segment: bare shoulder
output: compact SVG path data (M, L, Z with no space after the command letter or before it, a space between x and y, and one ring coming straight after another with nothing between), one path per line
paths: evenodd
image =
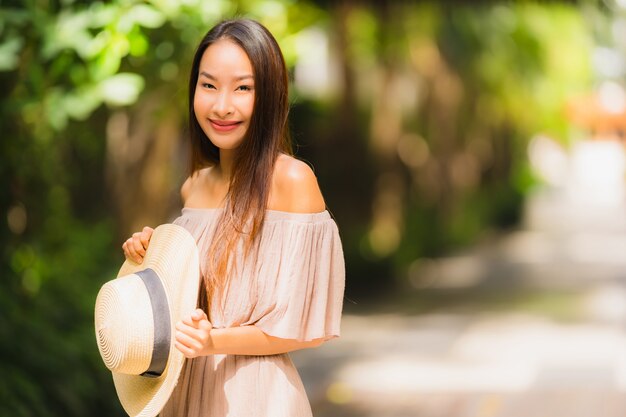
M273 175L272 187L269 205L269 209L299 213L316 213L325 210L325 203L315 175L313 170L308 164L289 155L280 155L276 162Z
M191 196L198 185L208 174L211 168L204 168L196 171L185 180L181 187L180 193L183 204L183 206L190 196Z

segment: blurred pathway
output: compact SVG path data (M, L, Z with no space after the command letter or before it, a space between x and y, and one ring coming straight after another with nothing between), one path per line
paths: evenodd
M420 264L413 278L413 289L362 315L348 314L344 316L341 338L314 350L296 352L292 356L301 373L317 417L409 417L623 417L626 413L626 209L623 204L598 204L582 201L573 202L564 189L555 188L534 195L528 202L524 226L518 231L494 238L460 254Z

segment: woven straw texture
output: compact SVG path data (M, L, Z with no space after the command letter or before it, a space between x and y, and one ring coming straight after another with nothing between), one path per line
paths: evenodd
M102 331L103 324L107 320L101 316L108 314L116 314L116 304L120 296L116 290L119 279L130 280L138 287L130 297L137 297L137 301L129 300L124 301L141 303L140 298L148 296L144 285L134 273L143 269L152 268L162 280L166 293L171 316L171 334L170 355L166 369L159 378L150 378L113 371L113 380L120 402L130 417L155 417L166 403L177 383L184 361L184 356L175 346L175 325L183 316L192 312L196 307L199 282L199 268L197 248L195 241L185 229L177 225L169 224L159 226L154 231L144 260L141 265L127 260L120 269L116 279L104 285L97 301L96 322L96 332ZM115 337L124 338L134 347L126 353L132 357L146 357L145 350L152 350L152 336L140 335L135 327L116 330ZM106 364L117 368L122 359L116 352L122 351L115 346L121 343L113 340L109 345L100 347ZM142 314L146 331L152 328L152 312L149 308L135 313ZM130 368L118 370L140 372L146 369L151 357L150 352L147 362L139 362Z

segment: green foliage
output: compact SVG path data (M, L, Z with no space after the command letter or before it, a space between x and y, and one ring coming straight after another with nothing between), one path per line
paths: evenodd
M111 253L112 223L106 221L85 225L71 219L57 217L61 213L56 213L29 243L14 241L5 246L5 254L10 253L10 271L3 270L3 282L0 298L4 311L0 318L0 336L4 342L0 347L2 374L6 376L0 384L1 401L0 414L15 416L101 415L121 415L119 406L111 400L114 396L109 374L102 369L93 334L93 307L97 290L103 281L113 276L115 272L105 265L112 265Z
M542 4L531 2L486 2L466 7L456 4L452 7L440 2L393 2L367 5L354 3L345 17L347 48L344 59L350 63L359 107L359 123L371 128L364 134L372 155L375 177L364 186L362 172L352 175L354 184L376 190L370 202L373 212L368 227L359 240L360 258L349 262L388 262L391 271L401 278L414 260L437 255L469 243L492 228L510 227L520 220L523 198L535 181L529 173L526 152L530 138L540 132L567 142L571 126L564 113L567 99L589 88L592 81L590 57L594 39L579 8L564 3ZM338 218L352 230L362 230L362 224L353 224L352 207L347 203L346 213L337 212ZM338 133L336 141L350 139Z
M389 265L401 272L416 259L432 256L471 242L487 228L511 226L518 218L523 194L532 182L525 163L525 144L537 130L564 137L568 129L561 107L564 97L585 86L589 78L588 51L592 43L579 10L570 5L522 2L449 7L439 2L407 2L355 3L346 11L333 2L324 11L309 1L281 0L150 0L116 0L105 2L28 0L16 5L0 3L0 178L0 213L6 226L0 227L0 416L122 416L109 375L99 359L93 332L93 304L100 285L114 276L121 261L119 220L114 215L114 195L107 186L108 128L113 113L127 114L150 101L152 92L162 92L151 120L155 124L166 112L177 111L184 120L186 77L194 46L207 29L221 18L240 15L258 18L277 36L290 69L299 60L298 35L311 25L328 33L331 46L343 30L347 45L335 64L346 68L339 84L352 82L353 91L345 86L336 101L308 101L294 88L294 130L302 155L318 166L320 183L343 234L350 287L389 287ZM372 208L378 200L375 182L390 173L400 191L386 207L399 214L396 247L386 254L376 253L372 246ZM380 112L402 100L398 127L407 150L425 150L424 160L397 159L398 149L383 152L371 143L381 139L371 126ZM475 168L473 182L463 181L467 167ZM440 88L452 93L436 96ZM385 3L390 10L376 9Z
M319 16L314 6L286 1L182 1L177 0L89 2L30 0L19 6L0 6L0 66L2 138L0 142L0 172L4 185L0 189L0 212L7 221L0 229L1 266L0 271L0 375L0 416L105 416L124 415L114 392L110 374L103 365L96 346L93 325L93 308L97 291L105 281L114 277L122 259L119 240L120 231L113 213L105 175L107 148L106 138L107 120L112 112L135 104L156 87L165 86L175 98L185 89L187 67L198 39L219 19L241 13L267 22L280 37L287 38ZM185 104L180 101L180 111L184 114Z

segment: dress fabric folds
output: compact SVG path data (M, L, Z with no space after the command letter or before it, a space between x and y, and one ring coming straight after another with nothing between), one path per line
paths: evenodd
M209 319L215 328L254 325L270 336L305 341L322 338L327 340L339 336L345 277L344 257L336 224L327 211L316 213L295 213L267 210L258 243L244 259L242 249L236 255L236 267L229 278L229 284L223 292L214 295L209 306ZM311 410L301 379L288 354L266 356L214 355L187 360L173 394L161 413L160 417L310 417ZM201 270L206 270L207 255L222 209L182 208L182 214L172 222L185 227L196 240L200 256Z

